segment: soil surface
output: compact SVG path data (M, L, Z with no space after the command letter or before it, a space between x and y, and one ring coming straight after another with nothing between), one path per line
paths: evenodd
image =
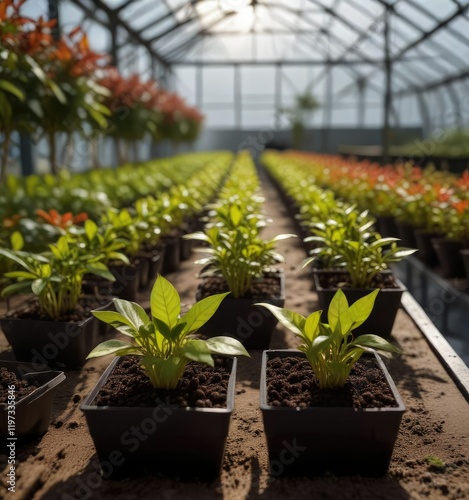
M15 386L15 400L18 401L32 392L40 385L33 382L35 381L29 380L27 381L17 377L15 373L10 371L4 367L0 367L0 405L7 404L9 386Z
M187 365L182 378L177 388L173 390L167 390L155 389L150 382L146 374L141 367L140 357L129 356L116 366L107 381L98 393L93 403L99 406L142 407L155 407L162 401L170 405L181 407L219 408L226 407L227 390L230 372L227 360L217 359L214 367L192 363Z
M324 271L317 275L320 286L324 289L349 288L353 288L348 273L344 272L332 272ZM378 274L372 281L371 285L367 288L392 289L398 288L398 287L391 274Z
M220 478L213 482L184 482L157 476L126 478L119 481L103 479L98 472L98 460L80 405L111 361L111 356L88 361L82 370L68 373L55 398L51 424L47 434L17 448L16 479L16 496L6 492L7 455L0 456L0 497L33 500L155 499L168 500L248 499L259 498L273 500L294 498L300 500L320 499L343 500L469 499L469 405L432 352L422 334L403 310L399 310L393 332L393 338L405 354L386 363L408 411L404 414L388 473L379 479L354 476L336 477L330 474L309 478L285 478L270 472L259 402L261 352L251 352L251 358L239 358L238 363L235 405ZM300 267L306 254L299 238L279 242L278 249L285 257L286 307L304 315L319 309L317 296L312 290L311 275ZM295 225L271 184L266 181L264 188L266 214L275 221L264 230L268 239L280 233L295 233ZM199 256L194 253L193 258L182 263L179 271L165 275L179 292L186 308L195 302L199 268L192 262ZM273 335L271 349L296 348L298 340L279 324ZM4 337L0 336L1 358L12 359L11 351ZM149 290L139 295L139 302L149 307Z
M320 390L318 380L313 373L311 366L307 360L297 357L271 358L267 364L267 386L268 404L272 406L293 408L320 407L338 407L371 408L396 407L397 403L382 371L374 359L360 359L352 369L343 388L325 389Z
M112 299L111 297L96 297L92 295L86 295L81 297L77 306L76 310L64 313L56 320L63 322L79 322L91 316L91 310L97 309L107 304L109 304ZM11 312L7 315L12 318L47 321L53 321L51 318L41 311L37 299L31 299L26 306L10 311Z
M247 299L263 300L268 299L275 299L280 297L281 291L280 278L275 276L271 277L268 275L261 279L256 279L252 281L251 288L242 298ZM223 278L215 276L203 278L203 279L199 287L197 296L200 300L214 294L227 292L230 291L226 282ZM229 295L226 299L234 298Z

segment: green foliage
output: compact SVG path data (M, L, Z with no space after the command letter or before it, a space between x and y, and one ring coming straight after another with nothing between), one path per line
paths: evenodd
M340 288L334 296L328 309L328 323L320 323L321 311L314 312L307 317L293 311L264 303L256 304L268 308L283 325L298 336L302 342L299 348L304 352L322 389L340 387L344 385L354 364L358 361L364 352L377 352L382 355L389 356L393 353L401 353L399 349L381 337L371 334L362 335L354 339L352 332L367 320L372 310L378 290L374 291L358 300L350 306L343 292Z
M218 202L210 206L210 222L206 226L205 231L191 234L186 237L203 242L207 246L200 250L209 255L195 262L205 266L201 273L202 278L213 275L223 277L229 289L235 298L243 297L250 292L253 280L262 277L265 270L279 262L283 262L283 257L275 251L275 245L278 240L296 236L289 234L279 235L269 241L262 238L260 233L269 221L259 212L264 198L258 196L259 183L252 160L247 153L239 153L229 179L222 190Z
M6 296L19 293L33 292L37 297L41 311L52 320L57 320L65 313L74 311L80 298L83 276L88 273L95 274L114 282L114 278L103 262L104 255L90 253L67 234L59 238L57 243L49 245L49 251L39 254L19 250L0 248L0 254L13 262L22 269L6 272L4 276L14 282L2 289L2 295Z
M180 297L173 285L161 276L158 276L153 287L150 298L151 308L151 319L142 307L136 303L114 298L115 311L92 311L97 318L109 324L126 336L130 337L131 341L111 340L101 343L89 354L88 358L98 357L110 354L121 356L132 354L142 356L142 365L155 388L172 389L176 387L189 360L214 366L212 354L232 356L242 355L250 356L238 340L227 337L217 337L206 340L199 339L193 334L211 318L227 293L214 295L196 303L186 314L180 315Z

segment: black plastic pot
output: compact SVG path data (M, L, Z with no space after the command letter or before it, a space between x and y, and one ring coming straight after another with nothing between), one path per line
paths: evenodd
M463 261L466 272L466 276L469 281L469 249L464 249L460 251Z
M151 287L155 281L158 274L161 274L162 270L166 248L163 244L158 250L154 251L152 257L149 262L149 266L148 283Z
M439 260L432 243L432 239L440 236L436 233L429 232L421 229L415 229L415 238L418 250L419 250L416 254L417 258L430 267L434 267L438 265Z
M192 253L192 249L193 241L185 238L181 237L180 242L180 260L183 261L187 260L191 257Z
M15 423L13 435L10 435L8 431L8 410L7 406L0 406L0 438L8 440L9 437L23 437L44 434L48 430L54 395L57 388L66 378L63 372L57 371L49 371L46 366L26 363L15 361L8 361L0 360L0 367L6 368L11 372L15 373L17 377L26 380L30 378L35 381L39 381L41 385L27 396L15 401Z
M180 264L181 249L180 248L181 242L181 238L178 236L174 237L166 238L164 239L165 247L165 253L162 268L162 274L170 273L175 271L179 268Z
M394 382L379 356L375 355L378 363L384 374L398 405L398 407L361 409L342 407L318 407L296 408L274 407L268 404L266 388L266 368L268 360L277 357L295 356L305 358L305 353L293 350L273 350L263 352L260 393L260 403L268 449L270 467L272 475L304 475L309 476L321 474L327 471L340 475L360 474L366 476L381 476L385 474L389 465L400 424L405 408Z
M443 277L448 279L451 278L465 277L465 270L463 260L460 251L462 250L462 246L461 242L447 239L443 237L439 238L433 238L432 243L439 260L441 267L441 273Z
M234 396L236 373L236 359L233 359L227 394L227 407L222 409L208 408L178 408L163 406L150 408L132 407L100 407L93 405L93 400L116 366L123 358L115 358L80 407L84 413L103 471L104 477L117 477L137 473L167 472L174 475L209 478L216 477L220 472L224 454L231 416L234 406ZM130 430L138 428L141 438Z
M401 297L406 288L399 280L393 278L397 286L396 288L385 288L380 291L376 298L374 307L368 319L359 327L353 332L358 335L369 333L376 334L385 338L389 338L391 334L394 323L401 301ZM321 286L320 277L328 273L338 274L337 271L314 271L313 276L314 282L319 301L320 308L323 312L322 321L326 322L329 305L338 288L330 288L326 289ZM350 305L367 294L371 293L372 289L364 289L342 288L342 289Z
M115 281L110 283L109 293L122 299L132 301L137 301L137 293L139 288L142 263L139 259L130 265L113 265L108 267L115 278Z
M417 244L415 236L415 230L413 225L405 221L396 221L398 232L397 236L401 239L400 246L411 248L417 248Z
M394 216L390 215L381 215L376 218L376 223L378 232L384 237L398 237L398 230Z
M281 292L279 297L275 299L268 298L264 299L255 299L233 298L229 295L223 300L215 313L198 331L208 337L223 336L227 336L235 338L241 342L247 350L259 350L268 349L270 344L271 338L278 321L274 315L264 307L254 306L255 303L263 302L270 303L279 307L283 307L285 302L284 281L284 273L279 274ZM200 300L200 295L201 285L200 285L195 299Z
M139 290L143 290L148 286L149 280L149 275L150 257L141 257L140 260L140 264L139 268L140 272L138 278L138 288Z
M86 357L99 341L100 323L93 315L80 322L71 322L49 321L8 317L0 318L0 324L6 338L13 350L16 360L58 367L65 370L73 370L81 368L86 361ZM103 306L103 310L109 306Z

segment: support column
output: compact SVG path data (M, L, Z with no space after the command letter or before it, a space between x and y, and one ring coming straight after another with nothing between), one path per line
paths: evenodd
M275 116L274 124L276 131L280 130L281 126L281 121L282 99L282 67L279 63L276 65L275 78Z
M365 78L359 78L357 81L358 92L357 109L357 119L359 127L364 128L365 124L365 114L366 98L365 100L366 94L366 87L367 83Z
M332 67L328 60L327 64L328 64L326 71L326 79L325 100L325 104L323 118L323 127L322 148L322 152L328 153L330 148L330 133L332 121L332 117L333 95L332 88L333 84Z
M382 137L382 160L384 164L389 161L390 139L390 119L392 107L392 63L390 49L390 29L391 7L387 5L384 20L384 56L385 84L384 107L384 111Z
M235 126L239 131L242 126L242 117L241 80L241 72L240 68L237 63L234 67L234 108L235 122Z

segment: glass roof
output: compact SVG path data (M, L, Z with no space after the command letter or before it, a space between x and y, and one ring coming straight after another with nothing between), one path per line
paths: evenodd
M427 84L436 84L443 77L469 71L469 0L197 0L193 1L177 0L72 0L72 3L86 5L94 11L114 12L122 23L130 27L159 58L170 65L264 64L271 63L322 65L326 63L348 67L356 74L370 79L377 67L382 67L386 58L385 30L387 18L389 31L389 57L395 62L394 73L395 90L404 92ZM362 71L359 66L366 63L374 65L371 71Z

